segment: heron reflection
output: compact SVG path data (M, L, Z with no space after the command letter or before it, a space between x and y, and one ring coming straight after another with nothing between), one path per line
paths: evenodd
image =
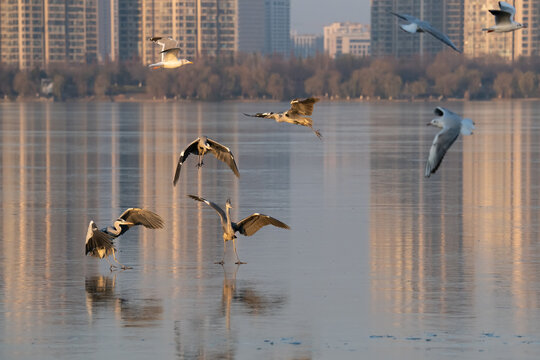
M117 273L112 276L90 276L85 279L86 301L87 313L91 319L97 312L111 310L117 318L122 319L124 327L149 327L157 325L157 321L162 319L163 309L162 300L153 298L141 298L128 293L116 292L116 279Z

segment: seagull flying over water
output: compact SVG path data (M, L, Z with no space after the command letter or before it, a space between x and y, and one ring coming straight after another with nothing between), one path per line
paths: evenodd
M108 257L112 255L114 260L122 269L126 269L130 268L118 262L115 256L116 249L113 243L114 239L120 236L132 227L138 225L142 225L147 228L154 229L163 228L164 223L161 217L157 214L151 211L139 208L129 208L122 213L112 226L99 230L94 221L90 221L87 234L86 241L85 254L93 256L101 259L106 258L110 265L111 270L116 266L111 263Z
M198 155L198 162L197 167L200 168L204 164L202 160L205 154L209 152L214 155L217 159L222 161L228 165L237 177L241 177L239 173L233 154L229 148L205 136L203 136L196 139L186 147L186 148L180 155L176 169L173 183L174 187L178 181L182 165L190 154Z
M438 117L432 120L427 125L435 126L443 129L434 137L425 168L425 177L430 177L430 175L436 172L440 165L447 151L450 147L457 139L460 133L464 135L471 135L475 127L473 121L470 119L463 119L458 115L449 110L442 107L437 107L434 112Z
M498 10L489 10L489 12L495 16L495 25L488 28L481 29L484 31L491 32L507 32L514 31L521 28L527 28L527 24L522 24L514 21L514 17L516 10L513 6L503 1L498 2L500 9Z
M449 39L447 35L436 29L427 21L423 21L417 18L410 15L405 14L401 14L390 12L392 14L403 20L409 22L409 24L400 24L401 29L409 33L424 32L431 34L432 36L441 41L452 48L457 52L461 53L462 51L455 46L453 42Z
M318 130L313 129L311 116L313 112L314 104L320 100L312 97L302 100L295 99L290 102L291 106L290 109L284 112L276 113L273 112L250 114L243 113L247 116L273 119L277 122L285 122L308 127L316 134L319 139L323 137Z
M177 41L170 37L166 39L162 37L152 37L147 39L161 46L161 61L157 63L149 65L150 69L167 68L171 69L173 68L177 68L188 64L192 64L192 62L186 59L179 59L180 51Z
M236 234L235 236L236 231L245 236L252 236L263 227L267 225L272 225L280 228L289 229L291 228L284 223L270 216L258 213L255 213L245 218L237 223L233 222L230 217L230 210L232 206L229 198L226 203L226 208L225 212L221 207L214 203L203 198L193 195L189 195L187 196L197 201L203 202L214 209L220 217L223 230L224 250L222 260L217 263L223 265L225 254L227 241L232 241L236 257L236 264L246 264L239 260L235 244Z

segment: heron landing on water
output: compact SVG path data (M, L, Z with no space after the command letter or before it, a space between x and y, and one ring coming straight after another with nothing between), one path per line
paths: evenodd
M239 259L235 244L236 234L235 236L236 231L245 236L251 236L257 232L258 230L267 225L273 225L280 228L289 229L291 228L284 223L267 215L255 213L245 218L237 223L233 222L230 217L230 210L232 206L229 198L226 203L226 209L225 211L218 205L203 198L193 195L186 195L189 197L197 201L203 202L213 208L217 212L220 217L223 230L224 249L222 261L215 263L224 265L224 259L226 251L226 247L227 241L232 241L236 258L236 264L245 264L245 262L241 262Z
M108 262L110 266L110 270L117 267L109 260L109 256L113 256L114 261L118 264L121 269L127 269L131 268L121 264L115 257L116 249L113 242L115 238L119 237L133 226L142 225L147 228L154 229L163 228L164 223L161 217L157 214L148 210L137 208L129 208L116 220L112 226L99 230L94 221L90 221L87 234L86 241L85 254L101 259L105 258Z
M219 160L227 164L237 177L241 177L240 176L234 157L230 149L214 140L210 139L205 136L203 136L196 139L191 143L187 147L180 155L173 180L174 187L177 183L179 178L182 165L189 155L193 154L198 156L198 162L197 166L200 170L203 164L203 158L206 153L209 152L215 156Z
M277 122L282 122L309 127L316 135L320 140L322 137L320 131L313 128L313 122L310 116L312 115L315 103L319 102L318 98L311 97L303 100L294 99L290 102L291 106L289 110L277 113L272 112L251 114L244 113L245 116L273 119Z

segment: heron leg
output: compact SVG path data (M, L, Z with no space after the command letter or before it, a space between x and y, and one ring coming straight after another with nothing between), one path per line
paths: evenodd
M132 269L132 267L126 266L122 264L117 260L115 256L115 251L117 250L113 250L113 258L116 263L120 265L122 270L128 269Z
M196 165L198 169L199 168L200 169L203 165L204 164L203 161L203 157L202 155L198 155L198 164Z
M224 264L224 260L226 251L226 247L227 241L224 240L224 248L223 253L222 260L218 262L215 262L215 264L219 264L222 265Z
M315 130L314 128L310 126L310 127L317 137L322 140L322 135L319 130Z
M117 268L117 266L111 263L110 259L107 257L105 257L105 258L109 264L110 266L110 270L112 273L113 269L113 268Z
M238 260L234 263L237 264L246 264L246 262L244 262L240 261L238 255L235 244L235 240L233 237L233 243L234 251L236 256L236 260Z

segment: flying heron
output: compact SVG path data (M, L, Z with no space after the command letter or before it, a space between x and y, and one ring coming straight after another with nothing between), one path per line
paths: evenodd
M434 137L425 168L425 177L430 177L430 175L436 172L440 165L447 151L457 139L460 133L464 135L471 135L475 127L473 121L469 119L463 119L458 115L449 110L442 107L438 107L433 111L438 117L432 120L427 125L435 126L443 129Z
M205 136L203 136L198 138L188 145L186 149L180 154L173 182L174 187L178 181L182 165L190 154L198 155L198 162L197 166L200 170L203 164L203 158L206 153L209 152L215 156L215 157L228 165L237 177L241 177L240 176L233 154L229 148Z
M151 69L166 68L171 69L180 67L188 64L192 64L192 62L186 59L180 59L180 49L177 41L170 37L166 39L162 37L152 37L147 39L161 46L161 61L157 63L148 65Z
M142 225L147 228L154 229L163 228L164 223L161 217L152 211L138 208L129 208L116 220L112 226L99 230L94 221L90 221L86 239L86 247L85 254L93 256L101 259L105 258L109 262L111 270L117 266L111 263L108 257L112 254L114 261L123 269L131 268L119 263L115 256L116 249L114 245L113 241L132 227L138 225Z
M291 228L284 223L267 215L256 213L253 214L236 223L231 220L230 215L231 204L230 199L227 200L225 211L218 205L203 198L193 195L188 195L188 197L198 201L203 202L213 208L217 212L220 217L223 230L224 249L222 261L215 263L224 265L224 260L227 241L232 240L235 254L236 256L236 264L246 264L239 260L235 244L236 234L235 236L236 231L245 236L253 236L258 230L267 225L273 225L280 228L289 229Z
M284 122L309 127L316 135L320 140L322 137L321 133L313 128L313 124L311 116L313 112L314 104L318 102L318 98L311 97L303 100L294 99L290 102L291 106L289 110L277 113L272 112L251 114L244 113L245 116L264 118L273 119L277 122Z

